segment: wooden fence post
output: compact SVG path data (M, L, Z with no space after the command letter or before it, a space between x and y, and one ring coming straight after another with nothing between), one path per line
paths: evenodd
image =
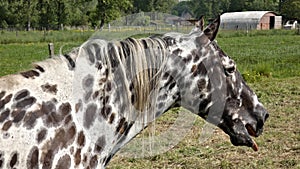
M53 43L49 43L48 45L49 55L50 58L54 56L54 44Z

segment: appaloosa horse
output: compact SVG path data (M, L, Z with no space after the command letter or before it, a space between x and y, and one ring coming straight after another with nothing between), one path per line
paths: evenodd
M136 40L131 38L122 41L110 42L98 39L91 39L78 48L63 56L51 59L35 64L32 70L18 74L0 77L0 168L104 168L116 152L143 130L152 121L172 107L181 106L215 124L230 136L231 141L234 145L248 146L257 151L257 145L249 136L259 136L263 130L263 125L268 116L268 114L254 93L246 84L237 70L234 62L222 51L214 40L219 29L220 19L219 17L203 30L201 24L189 34L169 33L164 35Z

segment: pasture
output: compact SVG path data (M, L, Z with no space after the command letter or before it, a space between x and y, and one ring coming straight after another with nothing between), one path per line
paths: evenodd
M265 131L260 137L254 138L259 147L259 152L254 152L251 148L243 147L236 147L231 144L227 135L223 133L220 129L214 128L213 133L206 141L199 141L205 121L200 118L196 117L193 125L184 138L174 147L165 153L149 157L142 158L124 157L121 152L115 156L108 166L109 169L137 168L135 169L170 168L243 168L300 168L300 119L299 115L300 105L300 36L293 31L279 30L273 31L254 31L249 33L241 32L220 32L217 38L220 47L230 56L235 60L241 73L251 87L255 90L261 101L269 111L270 116L265 125ZM71 32L72 31L58 32L1 32L0 41L0 76L15 73L23 70L30 69L30 63L48 58L48 53L47 44L52 41L55 45L55 53L66 53L72 48L78 46L90 37L94 32L85 31ZM159 119L151 126L137 137L147 137L155 127L155 134L158 134L166 130L174 121L178 115L177 110L171 110Z

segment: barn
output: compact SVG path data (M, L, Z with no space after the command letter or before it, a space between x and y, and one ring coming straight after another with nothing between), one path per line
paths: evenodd
M280 29L282 28L282 16L277 16L274 12L270 11L247 11L245 12L231 12L225 13L221 15L221 28L225 30L251 30L255 29L259 30Z

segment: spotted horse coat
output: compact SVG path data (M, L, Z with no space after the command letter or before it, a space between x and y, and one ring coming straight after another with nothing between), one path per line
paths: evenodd
M131 38L122 41L110 42L98 39L91 39L78 48L63 56L37 63L32 70L14 75L5 76L0 79L0 168L104 168L116 152L145 128L149 123L172 107L182 106L219 127L230 136L231 142L235 145L249 146L257 151L257 145L250 136L256 137L262 133L264 123L268 114L253 92L246 84L237 70L234 61L222 51L214 40L216 36L220 22L220 17L203 29L199 27L193 30L190 34L168 33L162 36L151 37L138 40Z

